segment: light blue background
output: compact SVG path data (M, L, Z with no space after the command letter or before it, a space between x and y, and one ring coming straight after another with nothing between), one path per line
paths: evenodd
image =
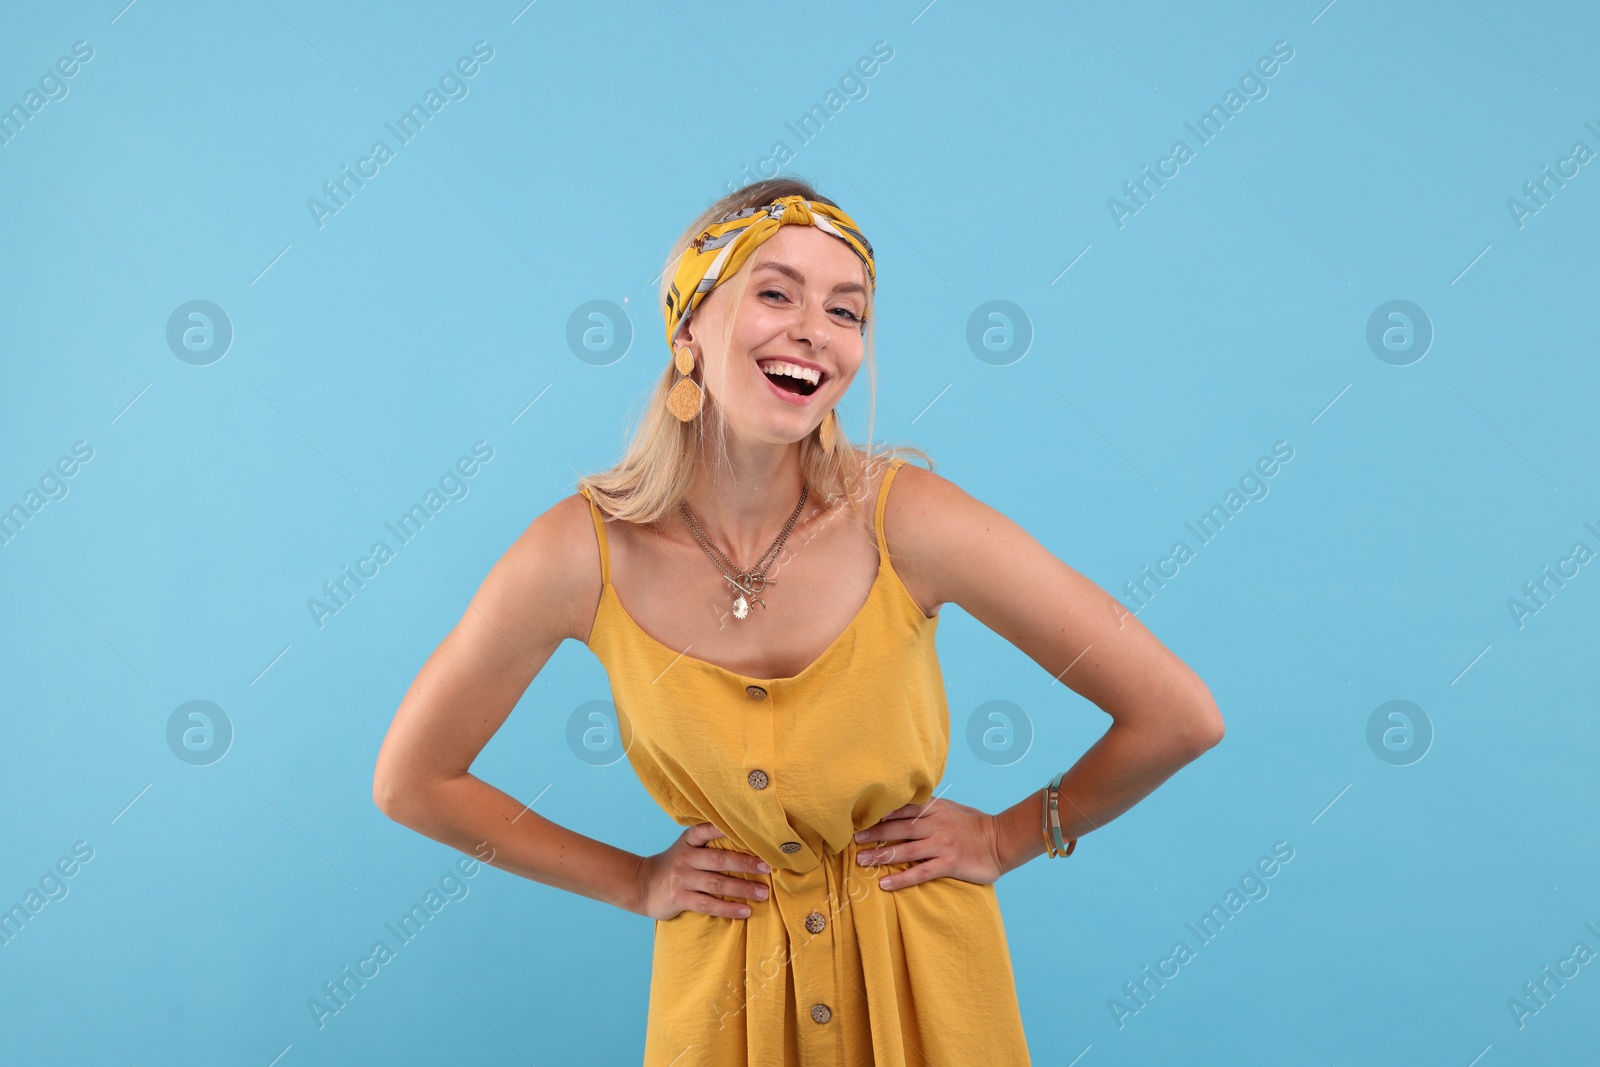
M1600 952L1596 700L1600 565L1589 564L1519 629L1506 603L1581 540L1598 550L1595 305L1600 163L1590 163L1520 228L1506 203L1581 140L1600 150L1599 16L1584 3L1116 5L834 4L366 4L359 11L292 0L221 5L112 0L0 16L0 104L9 107L81 39L95 55L0 151L5 253L0 259L0 507L17 503L78 440L94 455L0 552L5 690L0 907L19 901L78 840L95 855L0 953L0 1062L73 1064L630 1063L640 1057L649 978L650 920L488 868L320 1031L306 1006L461 856L387 819L371 803L372 762L401 695L495 560L534 517L617 457L641 397L667 359L652 283L678 230L782 139L798 150L790 166L855 215L880 257L878 438L926 447L944 475L1015 519L1062 560L1117 594L1281 440L1295 455L1139 616L1209 683L1229 726L1225 741L1062 860L1037 859L998 883L1034 1063L1567 1064L1600 1044L1600 964L1590 963L1519 1029L1506 1002L1581 940ZM992 811L1012 805L1079 756L1110 720L952 604L939 631L953 724L946 796ZM568 716L609 692L595 658L568 643L542 672L473 772L575 830L637 852L659 852L677 833L623 762L596 769L567 748ZM495 452L457 499L320 630L305 606L479 439ZM495 53L455 100L320 229L305 206L480 39ZM1108 1005L1280 840L1295 858L1122 1028ZM1436 335L1421 361L1391 366L1366 345L1368 316L1395 298L1424 308ZM1368 717L1392 698L1419 704L1436 733L1424 759L1394 767L1367 746ZM167 747L168 718L195 698L217 703L236 733L220 762L191 767ZM168 317L196 298L219 304L236 333L223 359L195 367L167 347ZM965 744L967 718L988 700L1014 701L1035 732L1026 755L994 767ZM599 366L567 347L568 316L596 298L627 307L633 346ZM1034 331L1025 356L981 360L965 341L969 316L990 299L1015 302ZM1280 40L1295 54L1203 148L1185 129ZM881 40L894 55L807 145L786 130ZM1106 203L1181 137L1196 156L1119 229ZM843 405L849 432L865 439L866 375Z

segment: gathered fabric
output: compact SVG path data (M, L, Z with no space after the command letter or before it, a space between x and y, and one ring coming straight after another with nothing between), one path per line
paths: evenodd
M607 670L627 758L652 798L682 827L710 821L724 833L706 846L754 854L772 866L769 874L728 872L768 886L767 901L728 897L753 909L746 919L687 912L655 924L644 1067L916 1067L976 1064L1016 1067L1030 1064L996 887L945 877L886 891L877 882L915 862L859 865L854 834L908 803L928 803L944 773L949 747L949 713L935 644L938 616L925 616L892 566L883 524L887 493L904 459L894 458L882 476L873 515L880 567L864 604L846 629L798 675L757 679L682 653L653 638L628 614L612 583L604 516L589 496L601 560L602 596L587 644Z

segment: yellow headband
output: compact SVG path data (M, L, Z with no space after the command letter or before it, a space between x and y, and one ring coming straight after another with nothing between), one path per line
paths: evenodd
M766 205L751 207L725 216L697 237L683 253L663 307L669 348L680 326L721 281L734 275L757 247L786 224L812 225L846 242L865 263L870 287L875 291L875 268L872 248L849 215L839 208L795 194L779 198Z

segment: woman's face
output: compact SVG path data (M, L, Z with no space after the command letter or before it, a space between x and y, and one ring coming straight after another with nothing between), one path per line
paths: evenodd
M785 225L756 249L740 270L751 274L726 355L720 352L720 340L737 280L724 280L698 307L678 341L688 340L705 363L705 384L725 413L731 433L755 441L792 444L814 431L847 390L865 357L862 324L867 314L868 296L864 264L846 242L809 225ZM820 371L821 381L808 397L790 390L812 388L785 375L776 384L761 367L784 361Z

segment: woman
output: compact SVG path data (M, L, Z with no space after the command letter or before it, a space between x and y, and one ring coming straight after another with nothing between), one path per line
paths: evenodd
M849 216L800 180L773 178L729 194L696 219L675 245L660 291L672 358L624 460L536 519L487 576L461 622L432 655L402 702L376 763L374 799L391 818L512 872L656 919L645 1064L1025 1064L1029 1062L994 881L1039 854L1067 855L1080 836L1116 817L1221 738L1222 720L1205 684L1110 596L1048 552L1019 526L931 471L850 444L833 411L871 354L875 269L871 246ZM606 667L629 760L652 797L686 830L662 852L640 857L558 826L467 771L554 649L567 637L586 643ZM1113 717L1108 731L1073 767L1012 807L992 815L933 792L945 773L950 723L934 643L938 607L953 601Z

